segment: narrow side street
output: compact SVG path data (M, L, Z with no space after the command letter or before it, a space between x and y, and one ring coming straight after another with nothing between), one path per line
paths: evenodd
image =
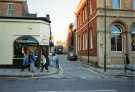
M60 65L62 70L63 76L63 78L73 78L88 79L98 79L102 78L100 79L105 78L109 78L106 76L102 76L104 75L98 74L98 73L94 71L89 69L88 67L84 67L79 61L71 61L67 60L67 56L65 55L61 55L59 56L60 58Z

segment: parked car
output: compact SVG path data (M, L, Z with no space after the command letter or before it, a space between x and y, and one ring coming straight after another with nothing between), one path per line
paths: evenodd
M76 61L77 59L77 55L73 52L68 52L67 57L68 60Z
M63 46L59 45L60 46L55 46L55 51L54 49L55 53L59 54L63 54Z

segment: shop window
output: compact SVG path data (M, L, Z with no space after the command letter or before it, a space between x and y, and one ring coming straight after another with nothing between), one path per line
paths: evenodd
M132 27L131 36L131 43L132 51L135 51L135 24L133 28Z
M122 31L120 27L116 25L112 26L111 32L112 30L111 37L111 50L114 51L122 51L122 40L121 33Z
M121 4L121 0L112 0L112 8L115 9L120 9Z

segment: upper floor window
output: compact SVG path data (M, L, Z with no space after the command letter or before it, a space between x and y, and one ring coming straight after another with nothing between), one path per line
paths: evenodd
M133 8L135 11L135 0L132 0Z
M89 10L91 16L92 13L92 1L90 0L90 9Z
M120 9L121 5L121 0L112 0L112 8L115 9Z
M7 13L8 16L13 16L14 14L14 4L13 3L10 3L8 4Z
M135 51L135 25L134 25L131 32L131 43L132 51Z

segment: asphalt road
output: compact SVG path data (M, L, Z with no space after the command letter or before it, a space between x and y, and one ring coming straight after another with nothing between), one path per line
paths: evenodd
M79 63L77 62L71 61L67 61L65 56L60 56L60 63L62 70L62 72L58 75L53 76L45 78L27 78L23 79L11 78L1 78L0 81L0 92L135 92L135 80L116 79L109 78L103 77L99 74L94 72L95 71L90 71L88 70ZM61 77L58 77L59 76Z

